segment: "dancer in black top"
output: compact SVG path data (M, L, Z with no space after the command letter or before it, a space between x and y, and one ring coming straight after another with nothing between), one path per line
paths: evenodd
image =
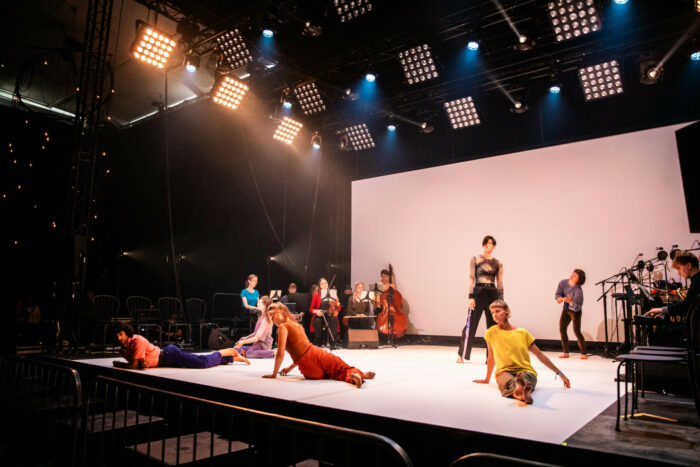
M492 255L497 242L493 236L488 235L482 240L483 254L471 258L469 269L469 308L467 322L463 330L458 351L457 363L464 363L464 359L469 360L477 328L482 314L486 314L487 328L496 324L493 319L489 310L489 304L498 299L503 299L503 264Z

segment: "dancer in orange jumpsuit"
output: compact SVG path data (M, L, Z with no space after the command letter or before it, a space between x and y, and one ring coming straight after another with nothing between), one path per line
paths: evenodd
M311 344L306 335L303 328L290 313L288 308L283 303L273 303L268 309L268 313L274 324L278 326L278 344L273 373L262 377L267 378L276 378L277 374L286 375L298 366L301 373L308 379L331 379L348 382L360 388L365 380L374 378L375 372L364 372L347 364L339 357ZM288 367L280 370L285 350L288 351L294 363Z

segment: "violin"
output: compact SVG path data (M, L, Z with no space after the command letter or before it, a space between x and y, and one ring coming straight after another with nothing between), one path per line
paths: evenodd
M378 331L384 334L391 335L398 337L402 337L405 333L407 328L407 320L406 316L402 311L402 305L403 299L401 293L393 287L389 286L379 297L379 303L382 310L377 317L376 326ZM393 274L393 267L389 263L389 284L392 284Z

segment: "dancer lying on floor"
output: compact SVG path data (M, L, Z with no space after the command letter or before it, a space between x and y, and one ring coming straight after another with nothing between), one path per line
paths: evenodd
M301 373L308 379L331 379L348 382L360 388L366 379L374 379L375 372L364 372L347 364L339 357L311 344L307 337L303 328L291 314L286 306L280 303L274 303L267 309L273 323L278 326L278 344L273 373L262 377L267 378L276 378L277 374L286 375L298 366ZM284 357L285 350L288 351L294 363L279 372Z
M113 360L113 365L118 368L137 369L143 369L157 367L200 368L208 368L222 364L226 364L236 361L251 364L248 360L242 356L233 348L222 349L207 355L199 355L188 353L173 345L169 345L161 349L142 336L134 334L133 328L127 324L121 324L115 330L117 338L121 345L120 356L128 361Z
M484 335L488 345L488 357L486 379L473 380L475 383L488 384L495 366L496 368L496 378L500 391L504 397L512 397L528 404L533 404L532 394L537 382L537 374L530 362L529 353L530 351L547 367L560 376L566 389L570 387L570 381L534 343L535 339L528 331L522 328L517 328L509 323L510 310L506 302L502 300L496 300L490 304L489 308L496 324L488 329Z
M233 348L238 351L242 356L249 358L272 358L276 355L272 348L273 340L272 336L273 324L269 317L268 307L273 303L269 296L262 296L258 302L257 307L260 311L260 315L258 319L253 333L238 340Z

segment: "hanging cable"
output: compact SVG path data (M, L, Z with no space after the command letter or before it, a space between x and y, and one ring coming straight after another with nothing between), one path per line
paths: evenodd
M176 296L182 303L182 296L180 286L179 273L177 264L178 260L175 253L175 245L173 224L171 192L170 173L169 135L168 112L167 113L168 97L168 73L166 67L165 74L165 89L164 106L162 111L162 115L164 124L165 142L166 183L168 214L168 220L170 240L171 257L175 282L176 288Z

